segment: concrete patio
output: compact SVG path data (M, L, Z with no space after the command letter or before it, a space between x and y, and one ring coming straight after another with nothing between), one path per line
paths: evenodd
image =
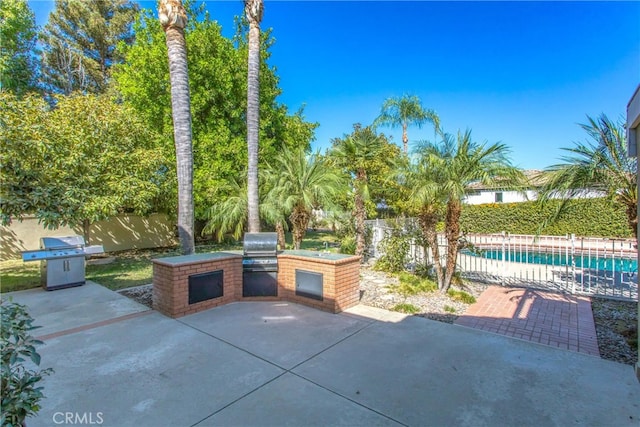
M14 300L28 305L38 324L46 326L35 335L44 336L46 343L41 349L43 367L54 367L55 373L44 381L46 399L38 416L27 420L29 427L55 425L68 416L106 426L175 426L330 425L539 426L594 425L637 426L640 421L640 387L632 367L577 353L478 330L394 313L359 305L341 314L331 314L288 302L246 302L234 303L173 320L98 285L90 283L82 287L49 292L38 289L11 294Z

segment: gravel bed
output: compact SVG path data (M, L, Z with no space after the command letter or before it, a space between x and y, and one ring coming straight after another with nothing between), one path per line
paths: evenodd
M411 304L419 309L418 316L448 323L452 323L467 310L469 304L454 300L449 297L438 292L427 293L413 296L404 296L392 291L388 286L399 284L398 278L382 272L375 271L367 266L363 266L360 275L360 285L361 303L370 306L391 310L399 304ZM638 305L634 302L612 300L592 297L592 307L595 323L600 353L602 358L625 364L634 365L638 359L637 342L638 336L637 325ZM152 285L144 285L118 291L122 294L152 308ZM470 282L459 288L477 298L489 285Z

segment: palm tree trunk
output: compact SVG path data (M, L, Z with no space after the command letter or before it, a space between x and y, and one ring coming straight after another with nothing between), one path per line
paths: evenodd
M290 220L292 225L292 230L294 249L299 250L301 242L304 237L310 218L310 212L306 211L302 206L296 206L290 216Z
M259 25L262 18L262 0L245 0L245 12L249 21L248 50L247 109L247 134L248 156L248 178L247 182L248 200L248 232L260 232L259 205L258 172L259 130L259 80L260 58L260 30Z
M275 225L275 229L277 234L277 239L280 250L285 250L286 246L285 232L283 224L281 221L277 221Z
M630 228L633 230L635 239L638 240L638 222L637 207L637 203L633 203L626 206L626 214Z
M403 122L402 127L402 137L404 154L407 154L408 152L408 140L407 127L407 123L405 122Z
M365 239L365 228L366 212L364 198L361 190L357 190L355 196L354 204L356 241L356 248L355 255L363 256L366 244ZM360 189L364 187L367 179L365 170L357 170L356 182L357 180L356 187Z
M437 214L428 208L422 210L418 217L422 232L424 237L431 249L435 273L439 289L444 288L444 275L440 259L439 246L438 244L436 227L438 220Z
M447 241L447 254L445 275L443 288L440 288L442 292L446 293L451 285L452 279L455 272L458 250L458 245L460 234L460 225L461 205L459 201L453 199L448 202L445 224L445 233Z
M184 31L186 24L186 13L180 0L161 0L159 7L159 14L166 36L170 76L172 109L177 168L178 190L178 233L183 254L190 254L194 253L193 165L192 136L189 86L185 36Z

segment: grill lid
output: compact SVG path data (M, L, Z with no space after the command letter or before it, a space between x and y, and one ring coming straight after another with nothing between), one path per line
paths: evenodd
M80 247L84 246L85 242L83 236L79 235L73 236L49 237L42 237L40 240L40 245L41 249L54 249L76 247Z
M277 233L273 232L262 232L258 233L245 233L243 244L243 252L245 256L266 255L275 255L277 250Z

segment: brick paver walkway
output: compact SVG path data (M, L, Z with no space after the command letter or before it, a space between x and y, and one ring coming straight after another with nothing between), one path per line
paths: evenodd
M595 326L589 298L535 290L494 286L490 286L481 295L475 304L471 305L464 315L460 316L455 322L457 324L539 343L577 352L600 356L598 348Z

